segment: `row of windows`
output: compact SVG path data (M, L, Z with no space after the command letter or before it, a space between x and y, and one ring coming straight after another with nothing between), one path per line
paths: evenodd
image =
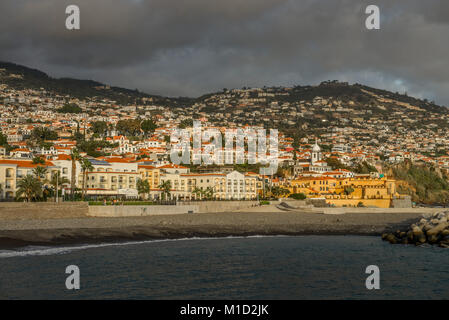
M86 187L89 188L96 188L107 189L108 187L105 185L101 185L90 184L92 185L87 184ZM118 185L118 189L130 188L132 189L136 187L133 185L125 186L127 185ZM112 190L117 190L117 185L112 185L110 188Z

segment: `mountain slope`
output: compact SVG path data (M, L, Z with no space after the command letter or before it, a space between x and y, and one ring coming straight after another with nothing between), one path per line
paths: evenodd
M95 98L99 99L106 98L113 100L120 104L130 104L142 102L142 98L148 98L157 103L164 104L166 103L177 104L179 99L173 99L155 95L151 95L134 90L117 87L110 87L99 82L91 80L81 80L69 78L61 78L57 79L49 76L45 73L38 70L15 64L6 62L0 62L0 83L6 84L10 87L16 89L33 89L38 90L42 88L49 92L60 95L68 95L82 99L91 98Z
M0 84L3 83L14 89L44 89L52 94L67 95L83 99L102 99L107 98L119 104L153 104L171 107L190 107L195 106L195 110L211 113L240 109L244 112L253 112L255 108L262 110L284 105L289 106L296 105L298 109L305 105L313 111L318 111L328 118L332 119L328 109L350 106L352 110L356 110L360 112L367 111L367 117L374 115L382 117L386 117L393 112L423 113L428 112L447 114L448 109L437 105L432 102L411 97L406 95L370 87L360 84L351 84L335 81L327 81L315 86L295 86L291 88L281 87L248 88L229 90L225 89L220 92L211 93L195 98L169 98L118 87L110 87L96 81L65 78L55 79L40 71L12 63L0 62Z

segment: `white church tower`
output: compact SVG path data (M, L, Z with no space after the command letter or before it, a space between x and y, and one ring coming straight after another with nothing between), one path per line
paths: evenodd
M321 149L318 145L316 140L315 143L315 144L312 148L312 157L311 161L312 165L316 163L317 162L322 160L322 156Z

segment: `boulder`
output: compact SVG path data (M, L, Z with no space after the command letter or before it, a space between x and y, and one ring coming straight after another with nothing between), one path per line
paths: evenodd
M423 218L419 221L420 226L421 225L424 225L428 223L428 220Z
M436 244L440 245L440 247L449 248L449 212L439 212L432 214L424 214L422 219L418 222L411 225L409 229L405 231L397 230L395 232L382 234L382 239L391 243L392 244L408 244L413 243L416 245L420 245L425 243Z
M394 234L389 234L386 236L386 240L390 242L392 244L397 244L399 240L399 239L396 238Z
M447 212L440 212L437 216L438 219L440 219L448 216Z
M449 236L449 229L444 229L446 230L441 231L441 235L442 237L446 237Z
M431 229L426 232L428 239L429 243L433 243L437 242L440 236L440 234L445 228L449 226L449 225L446 221L445 223L438 224L438 225Z
M416 242L418 244L422 244L426 243L427 239L425 234L423 232L421 235L417 237Z
M419 227L415 225L414 227L413 225L411 230L414 236L421 236L419 235L423 234L423 230Z
M442 217L438 219L438 223L444 223L448 221L448 219L445 215L444 217Z

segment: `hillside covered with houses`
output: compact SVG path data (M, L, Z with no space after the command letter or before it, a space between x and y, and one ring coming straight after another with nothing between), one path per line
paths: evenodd
M235 199L244 200L285 197L325 199L329 206L392 206L393 200L403 199L407 193L416 202L449 202L447 176L449 165L448 109L428 101L361 85L328 80L314 86L275 87L228 89L194 98L176 98L151 95L137 91L113 87L96 82L71 79L53 79L42 72L13 64L0 63L0 199L9 201L71 199L139 198L149 200ZM193 165L174 165L170 159L170 151L173 146L170 136L176 128L191 128L194 120L199 120L204 129L213 128L221 132L231 128L279 129L278 170L274 176L259 175L259 164L240 164L217 166Z

